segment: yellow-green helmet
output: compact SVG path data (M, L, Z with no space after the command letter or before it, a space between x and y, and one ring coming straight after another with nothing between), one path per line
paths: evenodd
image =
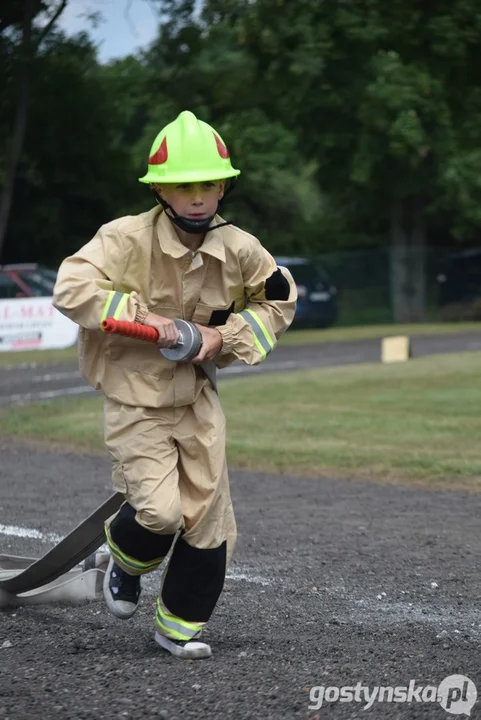
M175 120L163 128L155 139L150 152L147 174L138 180L146 184L155 183L181 183L210 181L230 178L239 175L240 171L232 167L227 147L218 133L208 124L200 120L191 111L182 111Z

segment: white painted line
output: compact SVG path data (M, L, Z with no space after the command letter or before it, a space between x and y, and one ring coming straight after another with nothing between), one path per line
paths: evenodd
M461 607L446 603L437 604L433 608L429 597L425 597L423 602L402 602L396 601L391 603L387 601L375 603L371 600L354 600L355 605L362 608L359 612L351 609L350 618L358 622L372 624L376 626L405 625L410 622L414 622L436 628L444 632L448 629L457 633L459 628L469 631L471 635L479 637L481 633L481 625L479 617L479 609L475 607Z
M48 382L57 380L70 379L79 379L81 374L77 371L70 371L68 372L60 372L41 375L37 375L32 378L32 382L36 383L43 382Z
M265 578L255 575L250 575L249 573L231 572L227 572L226 578L231 580L238 581L247 581L245 582L260 584L264 586L267 586L271 584L271 582Z
M244 567L242 572L233 571L226 574L226 579L236 582L245 582L267 586L272 584L270 580L261 576L255 575L250 573L249 568ZM162 572L168 559L167 557L161 566L153 573L142 576L142 584L144 588L150 591L155 595L158 593L159 586L157 573Z
M8 396L0 397L0 401L14 402L17 403L27 402L35 400L49 399L57 397L72 395L76 395L96 392L92 387L83 385L84 386L79 386L49 391L40 391L36 393L15 394Z
M45 534L40 531L34 529L0 524L0 535L12 536L21 538L38 539L44 542L59 542L63 537L53 533L49 533Z
M23 363L8 365L4 366L0 368L1 371L15 371L28 369L29 370L38 368L38 363L32 362L25 362Z
M39 530L17 526L0 524L0 535L10 536L25 539L33 539L56 544L60 542L65 536L60 535L53 533L43 533ZM99 548L97 552L108 552L108 547L104 544Z

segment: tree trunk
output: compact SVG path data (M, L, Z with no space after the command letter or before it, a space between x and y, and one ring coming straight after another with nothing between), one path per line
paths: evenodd
M425 232L425 223L424 202L422 197L418 195L412 198L411 211L412 222L411 231L411 274L413 282L413 291L411 299L411 322L421 322L425 320L426 300L426 288L425 247L426 243Z
M395 323L421 322L425 319L426 291L425 266L425 216L423 199L419 196L414 196L407 201L395 200L391 206L390 254L391 266L390 272L391 280L391 300L393 319Z
M410 308L409 297L410 291L408 238L404 226L404 209L402 200L394 200L391 205L390 218L391 223L390 234L391 251L390 256L391 303L393 318L395 323L410 322Z
M0 200L0 260L1 258L12 204L16 174L23 146L27 122L29 97L31 52L32 48L31 38L33 18L35 14L35 0L25 0L23 22L20 67L18 81L18 96L11 142L6 166L5 179Z

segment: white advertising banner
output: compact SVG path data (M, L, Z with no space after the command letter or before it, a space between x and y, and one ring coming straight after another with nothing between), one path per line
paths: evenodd
M53 297L33 297L27 298L0 300L0 352L41 349L58 349L70 347L77 341L78 333L78 326L54 308L52 304Z

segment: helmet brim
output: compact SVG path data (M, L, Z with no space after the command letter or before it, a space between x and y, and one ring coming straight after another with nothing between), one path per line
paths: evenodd
M139 178L139 182L147 184L151 184L155 183L160 184L190 183L197 182L206 182L226 179L238 176L241 171L234 168L219 175L219 171L215 172L210 171L196 171L185 173L166 173L164 178L158 171L154 172L149 170L145 176Z

